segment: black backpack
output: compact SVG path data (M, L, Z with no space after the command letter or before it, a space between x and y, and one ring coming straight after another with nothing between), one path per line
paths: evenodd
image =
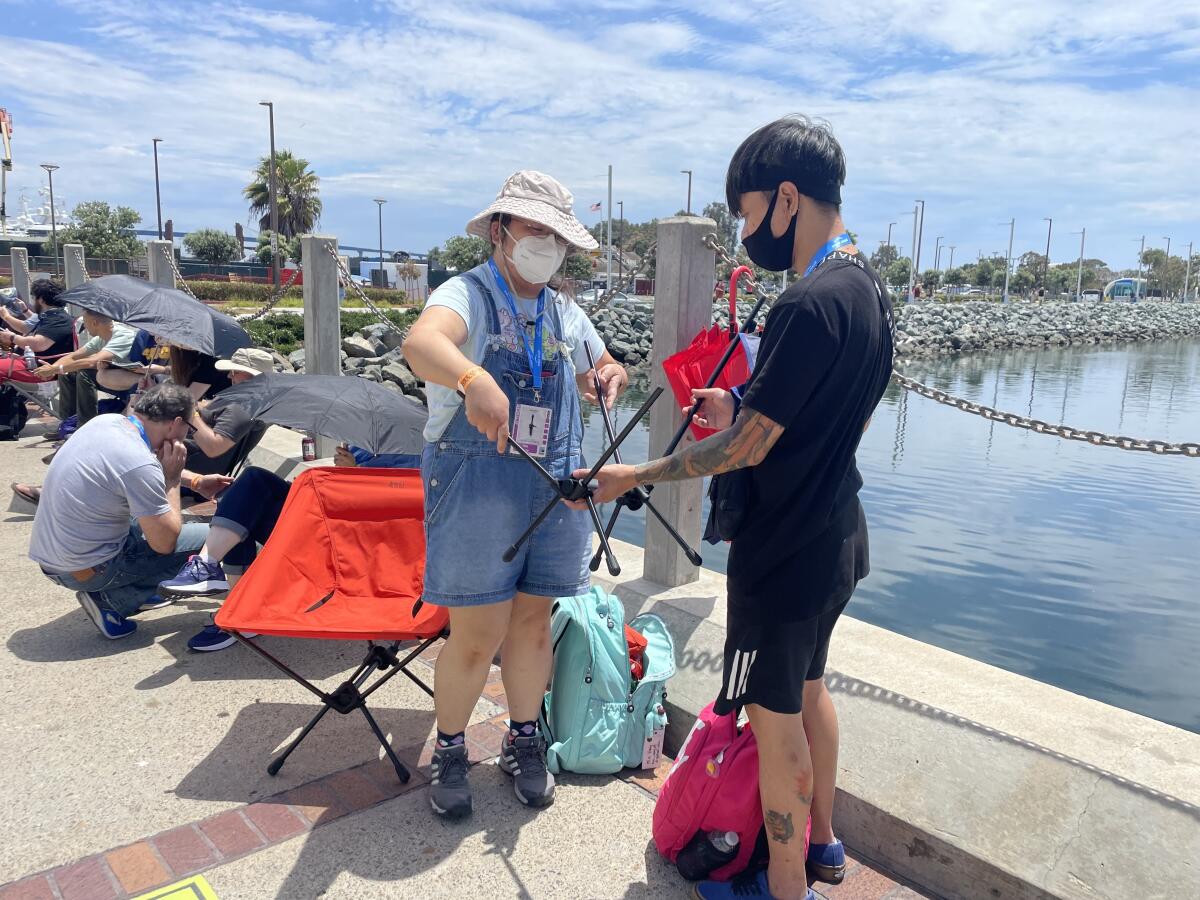
M0 390L0 441L14 441L18 439L22 430L27 422L28 414L24 398L15 390L8 386L2 386Z

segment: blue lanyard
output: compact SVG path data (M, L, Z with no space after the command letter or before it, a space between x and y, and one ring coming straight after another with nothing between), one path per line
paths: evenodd
M503 294L514 320L514 326L520 333L529 362L534 389L540 391L542 384L543 339L542 320L545 309L545 289L539 294L534 329L534 341L532 347L525 329L520 327L519 314L516 304L504 279L493 259L489 259L488 264Z
M843 247L853 243L849 234L844 232L840 235L832 239L819 249L813 257L805 271L803 277L806 277L826 259L829 255Z
M136 427L147 447L149 449L153 452L153 448L143 425L136 417L131 415L126 418Z

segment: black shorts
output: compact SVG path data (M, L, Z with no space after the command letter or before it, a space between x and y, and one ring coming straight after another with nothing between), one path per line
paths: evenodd
M730 610L724 654L724 669L720 695L714 705L714 712L723 715L752 703L779 714L796 714L802 711L804 682L823 678L832 630L847 604L848 599L821 615L807 620L767 624L747 624L738 620L734 612Z

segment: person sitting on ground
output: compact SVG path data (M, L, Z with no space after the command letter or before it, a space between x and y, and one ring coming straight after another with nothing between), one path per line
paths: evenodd
M182 442L195 403L185 388L163 383L142 394L130 416L103 414L89 421L66 443L50 465L35 519L29 554L50 580L75 592L78 601L104 638L117 639L133 634L137 625L128 619L148 604L159 582L173 572L203 545L208 526L181 523L180 482L211 498L230 483L230 479L215 475L200 476L185 469L186 452Z
M270 471L250 466L220 496L204 545L196 555L188 559L176 576L158 586L159 595L167 600L220 595L231 589L256 557L258 545L266 543L280 516L290 489L290 483ZM420 468L419 455L389 454L376 456L358 448L339 446L335 454L335 465L404 468ZM190 650L201 652L219 651L233 645L237 640L211 623L187 642Z
M56 284L47 280L39 280L30 288L38 321L28 332L0 331L0 349L11 351L14 355L0 363L0 384L9 379L25 383L38 383L43 380L35 373L28 370L21 355L26 347L32 349L40 362L44 363L71 354L74 350L73 323L60 296L63 290Z
M98 363L114 361L127 362L137 330L104 316L85 310L82 317L90 338L84 345L51 363L46 363L33 373L44 382L57 377L59 389L59 417L61 421L76 414L80 428L100 412L95 373Z
M187 465L190 470L202 473L229 474L244 443L249 440L257 441L267 426L252 419L243 407L237 404L223 404L213 412L204 401L198 399L197 407L189 423L194 429L193 435L185 443L188 449ZM229 360L215 360L212 370L233 385L242 383L259 375L274 373L274 361L270 352L255 348L240 348L234 352ZM189 388L195 397L197 383L193 381Z

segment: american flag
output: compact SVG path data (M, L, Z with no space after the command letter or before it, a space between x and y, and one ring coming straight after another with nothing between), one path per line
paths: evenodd
M590 212L600 212L602 208L601 202L597 202L592 204L589 208Z

